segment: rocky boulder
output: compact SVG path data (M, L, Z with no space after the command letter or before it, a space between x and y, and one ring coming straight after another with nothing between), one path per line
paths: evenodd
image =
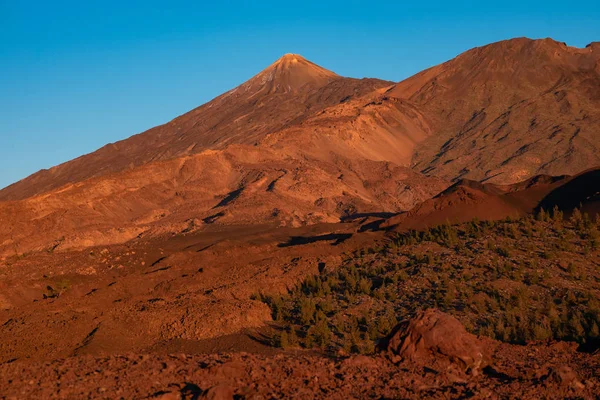
M455 318L436 309L429 309L420 313L413 318L398 325L384 343L384 347L391 359L397 361L407 359L438 370L449 369L459 372L478 376L482 368L488 365L488 358L484 346L476 336L467 332L462 324Z

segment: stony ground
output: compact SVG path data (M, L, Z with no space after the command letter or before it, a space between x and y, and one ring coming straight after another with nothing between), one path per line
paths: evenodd
M600 391L600 356L576 352L572 346L559 343L550 345L542 344L528 347L491 344L495 351L493 367L476 377L463 377L425 367L407 360L394 365L385 355L326 358L321 356L289 353L272 356L262 356L245 353L186 356L182 354L164 356L152 355L127 355L98 358L84 356L46 362L19 361L0 365L0 399L46 398L67 399L98 398L103 399L129 399L133 398L188 399L202 398L231 399L320 398L325 399L380 398L528 398L532 399L555 398L597 398Z

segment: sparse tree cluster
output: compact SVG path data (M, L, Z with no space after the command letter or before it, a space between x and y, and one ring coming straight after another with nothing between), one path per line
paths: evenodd
M409 318L422 308L437 307L458 317L470 331L504 341L514 343L551 339L570 340L585 343L600 338L600 270L590 260L590 253L599 251L598 239L599 219L593 219L576 209L567 219L559 209L555 208L549 212L540 209L535 216L499 221L474 221L458 225L446 224L422 231L411 231L400 234L389 242L355 252L338 267L307 278L286 296L261 297L270 305L274 319L284 327L274 344L284 347L296 346L361 353L371 353L379 340L389 334L400 319Z

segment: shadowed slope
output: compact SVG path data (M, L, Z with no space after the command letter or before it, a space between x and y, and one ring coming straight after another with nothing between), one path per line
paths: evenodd
M509 217L515 218L536 212L541 208L551 210L556 206L567 213L580 206L584 212L588 212L592 217L600 211L598 196L600 188L598 181L600 169L593 169L574 176L561 176L555 177L541 175L513 185L483 184L475 181L461 180L438 195L418 205L409 211L392 217L381 224L382 228L394 228L398 230L421 229L448 223L459 223L468 222L474 219L483 220L499 220Z
M581 211L593 215L600 213L600 169L594 169L581 174L571 179L565 184L550 193L540 202L539 207L549 210L556 206L562 210L569 212L576 208L581 208Z

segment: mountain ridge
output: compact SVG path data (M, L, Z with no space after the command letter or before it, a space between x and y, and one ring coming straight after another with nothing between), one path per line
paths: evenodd
M343 78L296 55L285 55L238 87L158 127L26 179L0 191L0 217L8 223L0 229L0 253L9 254L49 248L73 248L126 242L141 235L173 234L234 224L288 226L338 222L356 214L396 213L412 209L457 182L465 179L487 184L515 184L537 175L572 175L600 165L600 99L597 45L578 50L554 41L521 38L477 48L396 84L380 80Z
M429 118L436 133L417 149L413 158L413 167L421 172L451 180L466 178L506 184L516 182L537 174L573 174L600 164L598 130L600 95L600 47L593 44L581 49L567 46L551 39L531 40L526 37L493 43L467 51L453 59L424 71L395 85L386 94L413 102Z

